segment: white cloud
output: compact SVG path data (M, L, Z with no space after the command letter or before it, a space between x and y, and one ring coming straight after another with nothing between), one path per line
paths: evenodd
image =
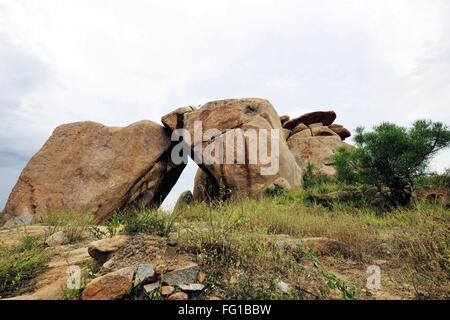
M450 4L447 0L397 1L374 0L358 1L177 1L159 0L155 1L69 0L62 1L0 0L0 126L5 129L0 134L0 151L16 152L29 156L38 150L58 124L82 120L93 120L109 125L125 125L145 118L158 122L162 115L182 105L198 105L214 99L241 97L262 97L270 100L281 114L297 115L319 109L334 109L338 115L337 121L352 130L361 125L369 127L382 121L390 121L406 125L419 117L450 123L450 41L447 36L450 31ZM433 164L433 168L441 169L450 163L450 153L442 152ZM180 185L191 185L193 168L181 178ZM11 189L16 179L9 175L2 183ZM26 163L18 161L18 168ZM0 206L5 197L0 195Z

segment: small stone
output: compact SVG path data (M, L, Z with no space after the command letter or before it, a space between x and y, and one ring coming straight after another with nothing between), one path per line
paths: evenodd
M140 285L141 284L145 284L154 280L155 272L152 265L148 264L140 264L137 269L134 283L134 287L136 287Z
M164 282L170 285L174 285L179 286L181 285L195 283L199 272L199 268L197 264L193 263L193 264L183 268L164 274L162 278Z
M45 244L50 247L53 247L61 245L68 242L68 240L66 236L63 231L59 231L51 235L45 240Z
M278 289L284 293L289 293L290 289L289 285L286 283L282 281L278 281L277 284Z
M111 300L120 299L126 295L132 287L133 282L132 282L134 274L134 267L127 267L100 277L93 280L89 283L83 292L82 296L82 300Z
M35 215L22 215L24 216L19 216L9 219L4 225L4 227L9 227L19 225L30 225L34 223L35 221Z
M103 264L101 268L106 271L108 271L112 270L112 269L114 265L114 264L113 260L109 260L107 261Z
M198 274L198 275L197 279L199 283L203 283L206 277L205 272L204 274L201 270Z
M115 251L125 244L129 237L125 235L118 235L113 237L95 241L89 244L88 251L89 255L95 259L100 260L105 259L111 253Z
M188 295L186 293L182 292L177 292L169 296L168 300L188 300Z
M179 286L181 290L186 291L200 291L204 289L205 285L201 284L190 284L188 285L181 285Z
M160 283L159 282L155 282L153 283L144 285L143 287L145 292L148 293L152 292L153 291L159 287L160 285Z
M174 287L170 286L162 286L161 290L161 294L164 295L169 295L175 291Z

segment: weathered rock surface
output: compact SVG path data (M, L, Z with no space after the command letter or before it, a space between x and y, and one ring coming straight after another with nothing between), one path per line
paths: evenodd
M196 284L192 283L194 284L184 285L183 284L179 286L181 290L186 291L200 291L204 289L205 285L201 284Z
M155 271L153 270L153 266L149 264L140 264L137 269L135 278L134 283L134 287L136 287L142 284L145 284L155 280Z
M309 127L306 125L302 123L299 124L293 129L291 134L293 135L300 132L304 130L308 130L309 132ZM289 130L287 129L286 129L284 130Z
M173 212L176 212L181 210L187 206L192 205L194 200L194 198L192 192L189 190L182 192L179 197L174 208Z
M162 202L184 169L184 164L176 166L170 160L171 139L165 128L151 121L144 120L122 128L105 126L99 123L89 121L66 124L57 127L42 148L33 156L24 169L10 195L4 210L0 217L0 223L4 223L14 217L33 215L37 218L47 213L64 210L91 213L95 222L99 222L108 217L116 210L125 206L135 200L140 200L149 205Z
M45 240L45 244L51 247L59 246L60 245L64 243L68 242L68 238L66 236L63 231L58 231L51 235Z
M329 126L329 130L330 129L341 137L341 140L345 140L347 138L351 136L351 135L350 131L339 124L332 124Z
M315 127L310 126L312 136L338 136L335 132L331 130L327 127L318 125L319 126L313 126Z
M291 130L301 123L308 125L315 123L321 123L325 126L331 125L336 118L336 113L333 111L318 111L314 112L308 113L296 118L292 119L284 123L283 127Z
M208 176L201 168L198 168L194 180L194 184L193 195L194 201L199 202L209 202L215 198L219 197L220 191L219 187L213 178Z
M34 224L36 220L36 216L31 214L26 214L28 215L25 215L14 217L8 220L4 225L4 227L8 227L24 225L29 225ZM1 223L1 215L0 217L0 225Z
M119 299L126 295L132 287L133 284L134 268L128 267L119 270L105 275L95 279L90 282L86 287L83 292L82 296L82 300L114 300Z
M153 283L147 284L143 286L145 292L148 293L152 292L153 291L158 288L159 288L160 284L159 282L155 282Z
M342 146L351 148L352 146L342 141L340 137L333 133L335 135L325 136L304 137L299 133L292 136L288 139L288 144L289 148L294 155L298 165L304 170L306 170L307 161L313 164L315 169L314 174L329 176L334 176L336 172L335 168L332 164L331 156L335 153L338 148ZM318 127L317 130L321 130L322 127Z
M128 239L128 235L116 235L116 236L91 242L89 245L88 250L89 255L95 259L102 260L106 259L109 254L117 250L126 243Z
M183 128L190 133L191 141L186 142L194 153L194 160L202 159L200 166L213 185L213 189L218 190L221 185L233 194L254 197L258 196L267 188L281 182L289 189L301 187L302 174L286 144L279 117L272 105L266 100L254 98L247 99L232 99L209 102L199 109L195 109L188 107L181 108L167 115L162 117L162 122L172 131ZM263 163L259 156L255 159L250 159L252 147L259 154L258 140L253 139L244 133L248 133L251 128L257 135L265 130L269 133L267 150L266 155L271 158L271 145L276 139L280 147L274 152L278 152L278 170L264 172L271 165ZM194 139L194 125L198 125L200 122L202 126L202 141ZM274 128L280 131L271 139L270 133ZM209 130L215 130L209 137L203 135ZM222 155L218 150L217 145L222 145ZM232 163L230 163L227 154L232 154ZM196 195L197 188L194 192L194 199L198 199ZM230 153L225 152L229 149ZM272 158L276 157L275 153Z
M167 273L162 277L164 282L170 285L177 285L175 286L187 285L195 283L197 279L199 271L199 268L197 264L192 264L188 266L174 271L172 271Z
M290 117L289 115L283 115L279 117L280 119L280 121L282 124L288 121L289 121Z
M161 289L161 294L164 296L172 294L175 290L172 286L162 286Z
M176 292L169 296L168 300L188 300L188 295L186 293L182 292Z

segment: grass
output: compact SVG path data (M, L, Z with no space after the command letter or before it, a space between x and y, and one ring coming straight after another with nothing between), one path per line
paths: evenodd
M349 186L341 186L325 181L303 190L285 191L275 187L260 199L248 199L232 201L220 201L211 206L201 203L184 209L177 219L177 224L182 231L179 236L189 250L196 254L200 265L212 275L207 285L226 299L325 299L334 296L333 291L345 290L341 298L353 298L357 296L352 283L346 283L323 268L303 268L309 257L305 253L286 252L282 255L271 240L274 235L286 234L295 239L311 237L328 237L339 241L351 248L349 258L363 268L378 259L385 259L388 263L382 267L385 274L401 287L411 288L410 292L416 299L449 299L449 210L445 204L424 199L415 199L408 208L383 210L372 200L375 194ZM290 295L279 292L274 284L279 279L290 283L294 289ZM319 199L334 192L349 193L344 197L333 197L323 204ZM338 254L333 259L338 263L344 264L346 260ZM234 284L229 280L240 276L241 280ZM359 202L350 199L359 193ZM364 287L363 278L358 287Z
M49 226L47 236L49 236L59 231L63 232L65 237L66 243L75 243L83 240L87 237L89 228L92 224L92 215L84 214L76 212L61 211L57 212L48 213L46 216L42 217L40 222L44 224Z
M207 275L204 283L207 287L200 293L191 295L195 300L214 295L224 299L359 299L374 297L372 293L364 295L366 275L355 278L339 275L340 270L351 268L361 270L382 260L382 285L401 297L420 299L450 299L450 254L449 250L450 212L446 203L421 197L419 192L407 208L392 208L386 205L373 189L338 184L325 179L311 177L306 189L287 191L277 185L267 190L264 196L258 199L230 199L209 204L199 203L184 208L175 214L169 214L160 210L145 208L140 202L114 215L111 219L105 222L110 236L120 233L130 234L145 233L166 237L177 237L178 243L188 252L194 255L202 271ZM0 246L0 296L5 297L22 293L29 288L29 281L44 269L49 257L41 238L25 237L19 245L12 247ZM85 238L87 229L92 229L89 217L77 214L53 213L42 219L49 227L49 233L63 230L69 241L75 242ZM337 251L331 256L317 256L301 244L300 239L311 237L327 237L338 241L350 249L348 253ZM423 180L419 186L434 186L442 192L446 187L446 177L431 177ZM63 299L79 299L82 290L66 290ZM281 250L276 244L281 239L290 239L295 245ZM282 292L278 287L279 280L288 283L290 288L289 292Z
M25 236L17 246L9 247L4 244L0 243L0 298L4 298L21 294L29 289L29 280L33 279L41 272L47 268L46 264L49 260L50 256L46 250L40 237Z
M122 223L123 225L123 233L130 234L145 233L168 237L170 233L174 231L174 221L177 215L170 215L160 210L151 208L147 208L141 203L137 202L119 214L114 214L110 220L106 222L106 224L113 235Z

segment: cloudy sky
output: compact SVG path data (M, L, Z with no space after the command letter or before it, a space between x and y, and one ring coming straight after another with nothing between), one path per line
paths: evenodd
M337 122L352 130L361 125L369 128L384 120L406 125L421 117L450 124L450 0L385 0L275 1L253 0L242 1L98 0L0 0L0 210L4 204L21 171L31 156L42 146L57 125L74 121L91 120L114 126L124 126L144 118L159 122L162 115L184 105L200 105L212 100L228 98L261 97L270 100L280 114L288 114L292 117L316 110L336 110ZM192 161L163 205L169 209L181 191L192 189L196 166ZM432 169L441 171L450 166L450 150L445 150L432 162Z

